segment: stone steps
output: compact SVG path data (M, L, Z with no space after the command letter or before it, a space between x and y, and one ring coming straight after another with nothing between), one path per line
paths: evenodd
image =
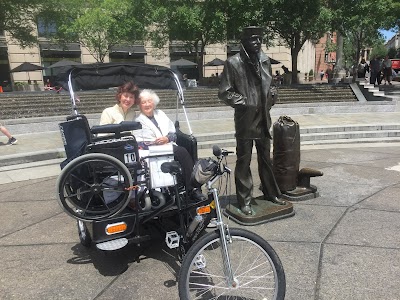
M52 116L63 116L70 113L71 109L71 101L68 93L42 92L26 93L0 93L0 104L2 108L0 115L0 119L10 119ZM342 102L352 102L357 100L348 85L339 86L321 85L300 85L288 87L284 86L279 88L278 99L278 103L297 103ZM77 103L78 112L84 114L92 114L101 113L103 109L116 103L115 96L115 90L90 91L84 91L76 93L81 101ZM214 107L226 105L218 99L218 89L200 88L196 89L189 89L184 92L185 106L189 108ZM161 100L159 106L162 109L171 109L176 107L176 91L172 90L159 90L157 92Z
M398 90L396 91L393 90L393 86L389 86L389 84L386 88L383 84L378 86L370 83L364 80L360 80L359 83L360 89L364 88L364 94L367 93L366 98L369 101L376 101L385 100L391 96L391 95L395 95Z
M362 125L340 126L315 127L303 128L300 129L300 139L302 145L329 144L358 143L396 142L400 142L400 123L398 124L376 125ZM221 147L233 147L237 144L234 135L234 131L228 132L221 132L213 134L200 134L196 135L199 149L204 149L211 148L215 143Z

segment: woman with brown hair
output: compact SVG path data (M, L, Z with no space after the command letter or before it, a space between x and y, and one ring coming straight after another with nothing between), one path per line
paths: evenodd
M111 107L104 109L101 115L100 121L100 125L109 124L117 124L123 121L134 121L136 114L133 105L136 103L139 96L139 89L134 82L130 81L122 85L123 86L118 87L116 96L117 104Z

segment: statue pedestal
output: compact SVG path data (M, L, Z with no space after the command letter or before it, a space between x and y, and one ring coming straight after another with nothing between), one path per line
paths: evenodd
M312 199L319 197L319 194L317 190L317 187L313 185L309 185L308 187L298 186L294 190L288 191L282 193L281 198L291 201L300 201Z
M239 203L232 203L227 205L225 210L224 215L228 217L237 223L243 225L256 225L277 220L293 216L295 214L292 203L289 202L285 205L279 205L266 200L261 197L254 198L251 202L251 206L253 213L252 215L246 215L242 213L238 204Z

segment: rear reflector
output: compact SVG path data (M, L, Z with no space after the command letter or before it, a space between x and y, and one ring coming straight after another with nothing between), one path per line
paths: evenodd
M124 222L120 222L118 223L108 224L105 229L107 235L111 235L123 232L127 230L127 224Z

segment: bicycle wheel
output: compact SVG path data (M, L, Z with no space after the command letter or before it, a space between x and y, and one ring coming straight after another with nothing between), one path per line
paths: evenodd
M128 205L130 197L130 192L128 188L132 186L132 179L129 171L125 165L117 159L111 156L99 153L81 155L69 163L61 172L57 180L57 198L59 203L66 213L77 219L85 221L99 220L113 216L119 213Z
M179 293L180 299L284 299L286 286L284 270L278 256L271 246L263 239L259 236L246 230L234 228L229 230L232 242L228 244L228 250L234 279L234 283L228 286L224 273L223 260L221 248L221 243L219 231L210 232L198 240L190 249L185 257L180 270L179 279Z

